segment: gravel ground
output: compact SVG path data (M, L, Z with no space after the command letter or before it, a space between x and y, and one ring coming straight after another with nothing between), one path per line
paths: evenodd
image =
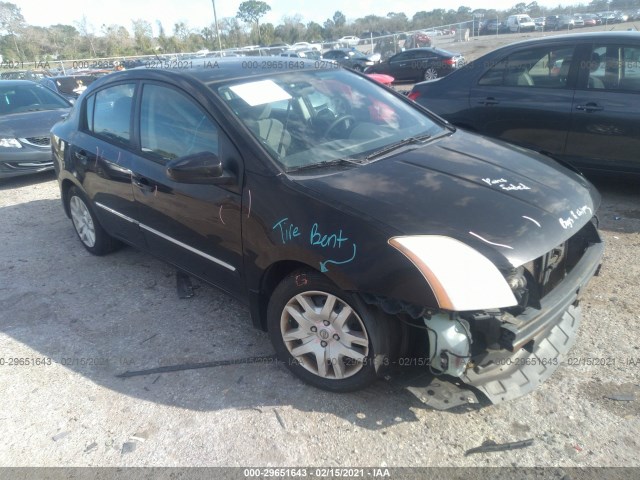
M50 173L4 182L0 187L0 356L0 391L6 404L0 412L0 466L595 466L640 466L638 455L640 448L640 310L638 253L640 249L640 194L636 184L597 182L604 198L600 211L602 234L608 243L602 273L590 283L582 301L584 315L577 345L552 378L524 398L495 406L482 405L441 412L426 407L408 393L382 380L363 392L335 395L303 385L278 363L240 364L121 379L116 374L166 365L234 359L273 353L266 334L252 329L247 309L226 295L194 281L196 296L182 300L177 297L174 269L143 253L127 247L107 257L93 257L83 249L61 207L57 184ZM465 456L465 451L491 439L498 443L534 438L534 445L520 450ZM14 358L29 358L31 365L7 365ZM631 395L631 401L606 399L611 395Z

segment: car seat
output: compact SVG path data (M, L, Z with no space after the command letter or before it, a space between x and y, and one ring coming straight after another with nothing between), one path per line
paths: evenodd
M281 157L286 155L286 150L291 142L291 136L288 131L284 128L284 124L280 121L270 117L271 111L271 106L269 103L261 105L251 106L244 108L238 108L239 103L236 103L236 111L248 127L269 147Z

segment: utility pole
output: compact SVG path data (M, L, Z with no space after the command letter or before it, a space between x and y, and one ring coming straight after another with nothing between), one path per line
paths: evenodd
M215 4L215 0L212 0L213 9L216 35L218 40L219 49L220 53L222 51L221 40L218 26L216 10Z

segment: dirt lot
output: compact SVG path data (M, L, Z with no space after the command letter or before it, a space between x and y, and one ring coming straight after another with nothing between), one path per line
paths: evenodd
M589 466L640 466L640 294L640 190L637 183L597 181L604 198L600 209L601 231L607 243L602 273L590 283L583 300L583 320L577 344L551 379L524 398L495 406L484 405L439 412L422 405L414 396L382 380L361 393L335 395L300 384L283 366L271 362L240 364L119 378L122 372L198 362L224 361L273 354L266 334L251 329L248 310L227 296L195 281L196 295L190 299L178 299L174 269L145 254L127 247L107 257L92 257L82 247L62 209L57 184L50 173L0 183L0 390L4 404L0 412L0 466ZM533 438L532 446L518 450L465 456L465 451L491 439L499 443Z
M273 353L266 334L251 329L247 308L207 285L200 285L192 299L178 299L174 269L129 247L107 257L93 257L83 249L61 207L57 184L50 173L6 182L0 188L0 363L0 388L5 404L0 414L3 441L0 453L1 466L245 466L249 465L420 466L639 466L640 432L640 264L640 193L636 184L597 182L605 200L600 210L602 233L608 245L602 274L591 282L583 300L584 316L577 345L553 377L528 396L506 404L441 412L428 409L408 393L381 381L362 393L335 395L304 386L277 363L241 364L124 378L115 376L127 371L188 363L230 360ZM489 439L499 443L534 438L532 447L507 452L464 456L465 451ZM630 401L606 399L611 395L631 395ZM30 365L21 365L13 359L29 359Z

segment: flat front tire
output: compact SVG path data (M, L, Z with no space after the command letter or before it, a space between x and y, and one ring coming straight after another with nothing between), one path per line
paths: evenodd
M336 392L347 392L364 388L377 378L377 370L389 362L390 341L387 318L375 315L376 311L362 302L356 295L342 291L320 273L312 271L299 271L284 279L274 290L268 307L267 318L269 334L278 357L293 373L304 381L318 388Z

